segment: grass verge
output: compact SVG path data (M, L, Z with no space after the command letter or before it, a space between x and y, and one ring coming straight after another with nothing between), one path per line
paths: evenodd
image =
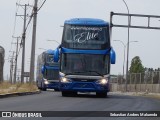
M35 83L29 84L31 83L26 83L22 84L20 83L12 84L8 82L2 82L4 83L0 83L0 94L4 94L18 92L34 92L38 90L38 89Z

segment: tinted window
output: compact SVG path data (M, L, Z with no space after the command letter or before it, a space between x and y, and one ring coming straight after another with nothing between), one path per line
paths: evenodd
M101 55L85 54L62 54L61 69L62 72L66 74L85 75L104 75L109 73L109 63L110 63L109 59L109 55Z

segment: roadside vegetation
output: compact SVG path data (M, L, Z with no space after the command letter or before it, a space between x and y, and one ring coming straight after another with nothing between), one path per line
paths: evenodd
M35 83L29 84L31 83L26 83L22 84L20 83L12 84L8 82L2 82L4 83L0 83L0 94L4 94L18 92L33 92L38 90L38 89Z

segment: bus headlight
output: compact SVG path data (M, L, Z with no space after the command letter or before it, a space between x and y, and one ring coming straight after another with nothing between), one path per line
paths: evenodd
M69 78L63 77L61 78L61 82L66 83L72 82L71 81Z
M49 84L49 83L47 79L44 79L44 84Z
M108 82L108 80L103 78L104 79L101 79L100 83L103 84L107 84Z
M108 83L108 79L107 78L103 78L99 80L98 79L97 83L100 84L104 85Z

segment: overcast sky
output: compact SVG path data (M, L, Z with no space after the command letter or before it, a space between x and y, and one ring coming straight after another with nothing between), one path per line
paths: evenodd
M82 18L97 18L102 19L109 22L110 20L110 11L122 13L127 13L126 7L122 0L47 0L43 7L42 7L38 13L37 26L36 52L36 59L38 54L44 51L38 48L51 49L55 49L59 45L55 42L51 42L47 41L48 39L55 40L61 42L63 28L61 27L66 19L75 18L79 17ZM0 13L1 17L0 22L0 46L5 47L5 59L7 59L12 54L8 52L11 50L15 50L15 44L11 45L11 42L16 42L16 39L12 39L12 35L17 36L21 36L23 28L23 19L20 17L15 17L15 13L22 15L24 12L23 8L16 6L16 2L22 4L29 4L33 6L34 0L0 0ZM139 42L130 43L129 62L130 67L130 62L132 58L136 56L140 56L140 58L144 67L150 67L155 69L160 67L160 56L159 52L160 40L160 31L158 30L134 29L130 29L130 41L137 41ZM117 57L116 64L111 66L111 74L122 74L123 60L123 51L124 47L120 42L116 42L112 40L120 40L127 44L127 28L113 28L112 39L111 43L116 52ZM137 14L160 15L160 0L125 0L129 8L130 13ZM25 71L29 71L30 62L30 56L32 29L32 22L27 29L26 47L25 66ZM147 25L147 19L137 18L132 21L135 25ZM114 22L118 24L122 23L127 24L127 20L126 17L115 17ZM4 68L4 76L9 75L10 63L6 60ZM160 19L151 20L153 26L160 27ZM22 68L21 67L21 53L20 51L18 62L18 69ZM28 7L27 13L30 15L33 8ZM44 0L39 0L38 6L40 6Z

